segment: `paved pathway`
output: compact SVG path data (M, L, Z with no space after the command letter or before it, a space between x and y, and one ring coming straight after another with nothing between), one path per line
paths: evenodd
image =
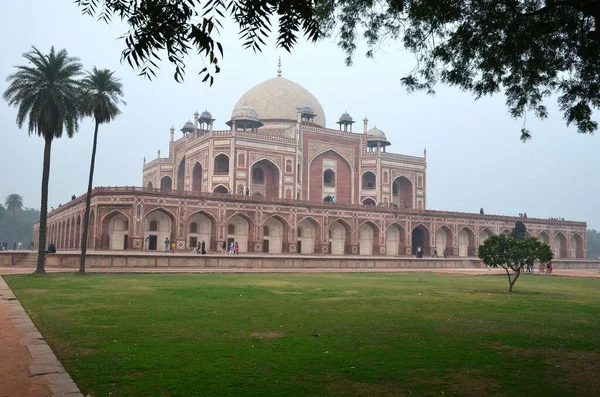
M76 385L60 363L7 285L0 276L0 343L2 350L0 357L0 397L38 397L49 396L83 397ZM129 273L133 274L154 273L174 273L178 274L207 273L383 273L426 272L474 275L505 275L505 270L469 269L297 269L207 268L89 268L89 273ZM600 270L556 269L552 275L536 274L544 277L563 276L600 278ZM0 275L21 274L31 274L35 268L21 267L0 267ZM47 268L48 273L60 273L75 272L78 268Z
M0 356L0 396L13 397L63 396L67 397L83 397L76 385L60 363L4 280L0 276L0 337L3 352Z

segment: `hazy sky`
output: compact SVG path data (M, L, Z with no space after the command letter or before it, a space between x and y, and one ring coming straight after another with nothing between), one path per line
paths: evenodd
M595 171L600 169L600 137L579 135L574 128L567 128L554 100L549 100L550 118L542 121L530 117L527 123L534 138L524 145L519 139L523 120L513 120L508 115L502 95L475 101L471 95L452 88L439 87L437 95L407 94L399 79L414 66L414 57L392 41L378 53L375 60L367 60L359 50L352 68L344 66L344 55L332 39L315 44L300 44L291 55L271 45L258 54L243 49L231 24L221 38L225 48L222 70L212 88L202 83L196 72L203 68L202 58L193 55L188 61L187 79L182 84L174 82L172 65L163 62L157 79L151 82L137 75L128 65L119 63L124 42L117 38L126 30L121 24L107 25L81 14L79 8L70 1L21 0L2 3L0 7L1 62L2 92L7 88L4 78L15 71L13 66L25 63L21 55L34 45L46 54L52 45L80 58L86 69L94 67L114 69L123 82L127 103L121 116L112 123L100 127L94 186L142 185L142 159L153 160L160 149L164 157L168 152L169 127L180 128L198 110L208 109L216 119L215 128L223 130L236 102L248 88L276 75L278 55L282 57L283 76L299 83L315 95L324 108L330 128L337 128L335 122L346 109L358 122L355 126L361 131L364 116L386 133L392 145L387 151L420 156L427 146L428 209L476 212L483 206L486 213L512 215L525 212L531 217L556 217L587 222L590 228L600 229L600 185ZM16 109L2 102L0 106L0 124L2 139L0 146L0 198L16 192L24 197L26 206L39 208L43 147L43 140L17 128L15 121ZM87 118L73 139L63 138L53 142L49 197L49 205L55 207L86 191L94 123Z

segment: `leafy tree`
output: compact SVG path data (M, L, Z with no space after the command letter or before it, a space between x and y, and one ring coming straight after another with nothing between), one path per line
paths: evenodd
M535 261L539 261L543 263L547 263L553 259L553 254L550 246L533 237L520 239L516 239L512 237L501 234L502 235L494 235L485 240L479 247L478 256L487 266L495 268L501 267L506 271L509 283L509 292L512 292L514 285L519 277L522 270L525 266L533 265Z
M593 229L587 229L587 245L588 259L598 259L600 255L600 232Z
M18 194L10 194L5 198L5 202L6 208L7 210L12 212L13 214L13 220L15 216L15 212L22 211L24 207L23 202L23 197Z
M118 17L128 25L122 58L149 78L154 77L162 51L175 67L174 79L181 81L184 77L186 56L193 52L201 54L209 63L199 72L212 84L215 74L220 72L219 61L223 56L223 46L216 38L225 19L230 18L237 23L245 47L260 52L277 16L277 46L291 52L301 33L313 42L335 34L346 55L346 64L351 65L359 40L364 40L368 46L367 57L372 57L380 44L387 39L397 40L407 50L416 55L416 65L413 71L401 79L409 91L422 90L432 93L438 83L455 86L472 93L478 98L503 91L511 116L524 119L529 111L542 119L549 115L544 100L553 93L558 93L558 103L568 125L575 124L579 133L593 133L599 126L592 118L593 109L600 109L600 100L597 94L600 88L600 8L598 0L386 0L376 2L369 0L206 0L169 1L103 0L75 0L83 12L106 22ZM532 136L524 126L521 131L521 139L526 140Z
M24 207L22 211L17 212L15 218L6 216L4 208L0 205L0 244L6 242L8 247L12 249L14 243L23 242L24 248L28 248L32 237L32 232L34 224L39 221L40 213L38 210Z
M76 78L82 73L82 67L77 58L70 57L65 49L56 52L53 46L48 54L43 54L33 46L33 50L23 55L28 62L27 66L17 66L17 72L9 76L6 80L10 83L2 97L8 101L9 105L17 107L17 116L16 121L19 128L27 121L29 135L36 134L45 140L42 176L38 255L36 273L44 274L46 237L48 189L52 140L62 137L64 132L71 138L78 128L80 85Z
M510 234L510 236L516 239L522 239L526 237L526 227L524 223L520 221L516 221L513 229Z
M94 67L91 73L89 71L83 81L83 85L84 89L82 99L83 113L93 117L95 122L95 127L87 192L85 210L83 222L83 228L81 240L80 273L85 273L85 263L87 247L89 221L92 189L99 125L112 121L121 113L118 105L125 102L121 99L123 95L122 85L118 79L114 77L114 72L107 69L98 69Z

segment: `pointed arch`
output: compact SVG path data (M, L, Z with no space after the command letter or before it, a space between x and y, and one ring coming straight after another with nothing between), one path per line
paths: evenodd
M172 212L163 207L159 207L152 210L145 214L143 219L144 241L144 246L146 250L156 251L160 251L164 248L166 252L169 248L167 243L167 238L170 244L176 240L176 218Z
M538 238L541 242L546 244L551 245L551 242L549 233L545 231L543 231L538 234Z
M203 169L201 164L198 160L194 165L192 169L192 183L191 190L197 192L201 192L202 190L203 173Z
M129 232L129 217L123 212L115 209L103 217L101 221L102 226L101 249L112 250L124 250L128 248L129 244L128 240Z
M362 200L362 204L365 205L376 206L376 203L374 199L372 198L368 197Z
M377 185L377 178L374 172L370 171L365 171L361 176L361 189L363 190L367 190L376 189Z
M351 250L350 248L352 243L351 238L351 226L347 221L341 218L339 218L329 223L328 230L329 251L331 254L338 255L350 254Z
M214 166L213 167L213 171L215 175L221 175L228 174L230 169L229 162L230 164L230 160L229 156L223 153L220 153L214 157L213 162Z
M262 196L272 198L280 198L280 179L281 171L279 166L273 161L267 158L262 158L253 162L250 168L251 185L250 189L252 196L256 193L261 193Z
M479 243L481 244L490 237L494 234L490 228L486 227L485 227L480 231L479 236L480 238Z
M393 180L392 185L392 202L398 205L398 208L403 209L414 209L414 196L415 190L412 182L407 176L403 175L399 175Z
M161 190L164 191L168 191L172 190L172 178L169 176L163 176L161 179Z
M77 214L76 222L75 235L75 247L76 249L80 249L81 239L81 215L79 214Z
M186 166L186 158L184 155L180 162L177 169L177 191L181 191L180 192L185 190L185 180L186 174L185 170Z
M584 258L584 253L583 240L581 236L577 233L573 233L571 237L571 257L574 258Z
M451 229L446 225L442 225L436 230L435 237L435 244L438 254L443 254L447 248L450 256L451 255L453 246L453 234Z
M153 185L152 181L148 181L148 184L147 182L146 188L151 189L155 188L153 186Z
M418 224L411 230L412 252L413 255L417 254L417 248L421 247L424 255L430 255L430 243L431 239L430 234L430 230L423 224Z
M213 188L213 193L225 194L229 194L229 189L224 185L220 184Z
M379 232L380 234L379 227L373 222L368 220L359 225L358 231L359 235L359 255L379 255Z
M229 247L231 243L238 243L240 253L251 252L252 244L254 240L254 232L255 226L252 217L242 212L235 212L227 218L225 231L227 234L226 238L227 242L227 247Z
M90 211L90 216L88 226L88 235L87 248L90 249L95 249L97 245L96 242L96 211L92 208Z
M511 236L509 235L513 232L509 229L507 228L503 230L500 234L503 234L507 236Z
M320 224L315 218L308 216L298 222L297 227L297 253L306 254L313 254L318 252L317 243L322 241L321 234L322 229Z
M212 214L204 210L200 210L191 214L186 220L186 247L190 250L197 248L199 244L205 243L205 249L208 251L218 251L219 248L216 240L217 234L217 220Z
M554 250L555 258L567 258L567 240L565 236L562 232L558 232L555 236L554 241Z
M264 220L263 225L263 252L277 254L287 252L289 249L289 224L286 219L277 214L273 214Z
M459 253L459 257L471 257L476 256L475 235L471 228L466 226L459 230L458 237Z
M405 254L406 247L405 237L406 239L406 232L403 226L396 222L395 222L386 227L386 255L390 256L403 255Z
M354 171L352 164L342 155L332 148L330 148L320 153L311 159L308 164L308 200L315 202L320 202L328 195L335 197L335 203L348 204L353 203L354 181L353 179ZM328 178L334 176L333 180L329 179L325 180L325 172L332 170L327 175Z

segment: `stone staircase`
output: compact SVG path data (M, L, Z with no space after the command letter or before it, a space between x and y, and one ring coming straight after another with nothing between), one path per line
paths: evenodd
M35 268L37 264L38 254L36 253L28 253L23 257L16 262L14 266L17 267Z

